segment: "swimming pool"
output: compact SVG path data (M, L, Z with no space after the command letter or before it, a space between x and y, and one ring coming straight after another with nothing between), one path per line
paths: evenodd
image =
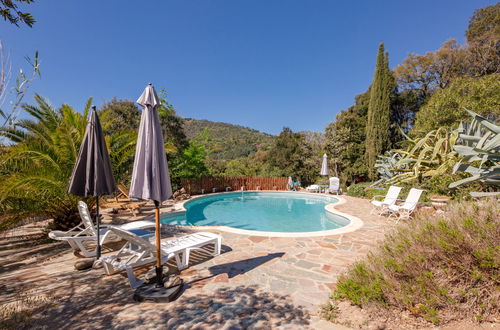
M274 233L301 233L329 231L347 226L351 223L351 219L325 210L333 204L338 203L339 199L331 196L317 194L282 192L234 192L215 194L194 198L183 205L186 211L180 214L166 214L162 216L162 223L173 225L192 225L196 226L219 225L247 231L254 231Z

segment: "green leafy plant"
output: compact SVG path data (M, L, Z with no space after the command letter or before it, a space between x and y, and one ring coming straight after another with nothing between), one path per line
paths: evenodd
M367 193L366 188L368 188L371 184L371 182L364 182L360 183L351 185L348 187L346 192L348 196L359 197L366 197Z
M0 180L0 205L2 205L2 213L8 213L18 217L33 216L46 216L54 219L55 227L68 228L78 222L76 203L76 197L66 194L67 183L77 156L79 146L85 130L87 116L93 99L88 99L82 115L67 105L63 105L59 110L54 109L46 100L39 95L35 95L36 105L24 105L22 109L36 120L19 120L15 128L0 128L0 134L11 141L12 145L8 147L0 162L0 168L4 175Z
M471 176L461 180L454 182L449 185L450 188L455 188L461 185L479 181L496 189L500 186L500 126L472 111L465 109L473 118L472 122L465 125L461 124L457 130L459 141L454 147L454 150L464 157L453 167L453 172L465 172L470 174ZM470 194L478 197L483 196L500 194L498 191L493 193L476 192Z
M70 228L80 222L77 210L77 201L81 198L67 193L67 184L77 157L81 141L83 137L92 100L88 99L81 114L68 105L64 105L58 109L54 109L41 95L35 95L36 105L23 105L23 110L34 119L19 120L15 127L6 127L0 128L0 135L9 140L9 145L2 147L0 162L0 211L2 223L13 224L17 221L31 217L46 217L54 219L54 227L62 229ZM122 131L105 137L110 151L114 174L118 178L122 178L128 173L135 148L136 132Z

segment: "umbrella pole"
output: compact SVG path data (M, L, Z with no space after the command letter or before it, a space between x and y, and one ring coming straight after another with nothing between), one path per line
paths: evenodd
M156 268L156 276L157 280L156 287L164 287L163 278L163 270L161 262L161 234L160 219L159 202L155 200L154 202L155 206L155 210L156 232L156 251L157 255Z
M100 230L99 203L99 196L96 196L96 218L97 236L96 257L96 260L99 260L101 255L100 235Z

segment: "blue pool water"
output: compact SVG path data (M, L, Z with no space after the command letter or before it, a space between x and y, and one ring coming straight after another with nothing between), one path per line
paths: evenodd
M272 192L236 192L204 196L185 203L186 213L173 217L165 214L162 218L162 223L176 225L222 225L241 229L274 232L310 232L327 230L339 228L349 224L349 219L325 211L325 205L338 202L336 198L322 195Z

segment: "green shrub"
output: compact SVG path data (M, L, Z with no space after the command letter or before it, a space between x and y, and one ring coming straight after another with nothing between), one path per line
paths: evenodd
M365 191L365 197L372 199L375 195L384 196L387 194L388 188L389 187L380 187L374 188L376 187L372 187L370 188L366 188Z
M366 193L365 188L369 187L371 184L371 182L361 182L363 183L354 184L348 187L346 192L348 196L359 197L366 197Z
M500 206L496 200L476 202L453 203L446 212L439 216L426 214L417 215L415 219L399 227L392 233L388 235L378 249L351 267L348 272L339 278L333 297L338 300L346 299L361 307L368 304L378 307L378 311L397 313L407 309L414 315L436 324L454 319L471 319L492 320L499 307L498 302L500 281L498 274L500 270Z

